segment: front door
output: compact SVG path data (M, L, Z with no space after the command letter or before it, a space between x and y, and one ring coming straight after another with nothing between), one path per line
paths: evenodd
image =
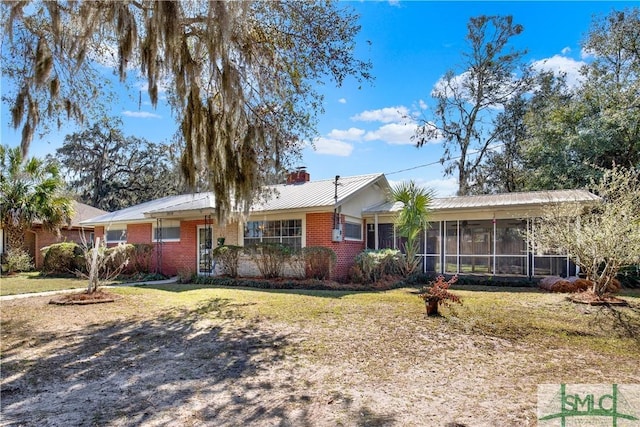
M213 274L213 259L212 254L213 246L212 239L213 231L211 226L200 226L198 229L198 274Z

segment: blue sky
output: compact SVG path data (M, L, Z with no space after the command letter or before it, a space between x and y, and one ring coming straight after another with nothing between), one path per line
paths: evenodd
M455 177L444 176L444 167L438 163L443 149L439 142L416 148L410 139L416 124L406 119L406 115L427 115L434 102L430 97L431 90L441 76L449 69L459 70L462 62L461 53L465 48L466 25L470 17L481 15L512 15L515 22L524 25L524 32L513 39L514 47L528 49L526 60L537 67L566 71L571 78L588 58L580 47L594 16L604 16L612 10L636 6L634 2L597 2L583 1L561 2L382 2L363 1L344 3L360 14L361 31L358 37L357 51L360 58L371 60L375 79L371 84L348 80L339 88L324 86L325 113L319 117L319 137L315 142L315 148L304 148L301 165L306 166L312 180L329 179L337 175L345 176L383 172L392 183L412 179L435 190L439 196L453 195L457 188ZM125 134L143 137L156 142L169 141L177 127L169 109L161 105L155 110L145 101L139 109L137 91L113 104L112 115L122 117ZM65 135L77 128L69 127L37 139L32 143L30 155L41 156L54 152L61 144ZM20 133L8 127L9 117L7 106L2 104L2 144L19 145Z

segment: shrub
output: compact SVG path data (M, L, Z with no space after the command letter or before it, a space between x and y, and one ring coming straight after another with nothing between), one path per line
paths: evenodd
M9 249L6 254L6 264L7 272L10 273L33 270L33 265L32 260L30 256L27 251L21 248L15 249Z
M436 280L429 283L429 285L422 287L418 294L419 297L424 300L427 306L427 315L433 315L438 314L438 306L443 305L447 306L453 303L462 304L462 299L448 290L450 286L456 282L458 278L455 276L448 280L442 275L441 275L436 278Z
M305 277L322 280L329 279L332 271L336 263L337 257L334 251L329 248L318 246L313 246L311 247L306 247L302 249L302 256L304 260L304 265Z
M111 271L120 270L120 272L126 271L132 257L136 250L134 244L125 244L121 243L113 247L102 248L101 251L104 251L105 263L106 263L105 267L107 271Z
M84 252L81 246L74 242L63 242L50 245L40 250L44 256L43 265L43 273L48 274L75 274L79 271L84 271L86 264L84 257Z
M232 277L238 277L239 259L243 248L239 246L229 245L224 245L222 246L218 246L213 250L212 254L215 260L220 263L223 274Z
M624 288L640 288L640 264L636 265L632 265L621 268L616 277Z
M287 246L277 243L259 243L246 248L249 254L256 264L262 276L267 279L281 277L283 273L286 262L291 258L291 249Z
M386 274L392 275L400 273L400 264L402 256L400 251L392 249L384 249L376 251L368 250L360 252L356 257L355 264L360 270L353 270L354 275L358 276L361 272L362 280L366 283L376 282Z
M182 269L178 269L177 273L178 279L178 283L185 284L194 282L194 278L198 277L192 269L188 268L180 268Z
M134 247L128 251L130 251L129 258L129 262L126 271L132 273L143 273L147 274L151 272L151 263L154 249L154 245L150 244L135 243L130 245Z

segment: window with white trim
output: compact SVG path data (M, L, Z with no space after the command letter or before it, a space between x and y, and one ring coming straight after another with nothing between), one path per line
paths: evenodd
M296 251L302 248L302 219L288 219L286 220L256 221L250 221L244 224L244 246L259 243L279 243L287 245Z
M114 227L109 227L106 231L105 238L107 243L119 243L121 242L126 243L127 239L127 230L126 226L119 226L118 228Z
M362 240L362 223L347 220L345 224L345 233L344 235L346 239L357 240Z
M158 223L153 224L152 231L152 241L156 242L160 240L163 242L180 242L180 220L161 220L160 223L160 228L157 227Z

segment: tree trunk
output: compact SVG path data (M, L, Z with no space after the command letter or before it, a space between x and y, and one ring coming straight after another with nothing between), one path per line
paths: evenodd
M433 316L438 315L438 302L439 302L437 298L430 298L425 300L426 310L427 317L428 316Z
M98 275L99 274L98 267L98 254L100 242L100 237L96 237L95 243L92 252L92 257L90 266L89 271L89 282L88 286L87 293L90 294L97 291L99 278Z
M26 228L24 224L20 223L16 225L10 224L5 224L5 228L7 235L7 241L8 249L24 249L25 232Z

